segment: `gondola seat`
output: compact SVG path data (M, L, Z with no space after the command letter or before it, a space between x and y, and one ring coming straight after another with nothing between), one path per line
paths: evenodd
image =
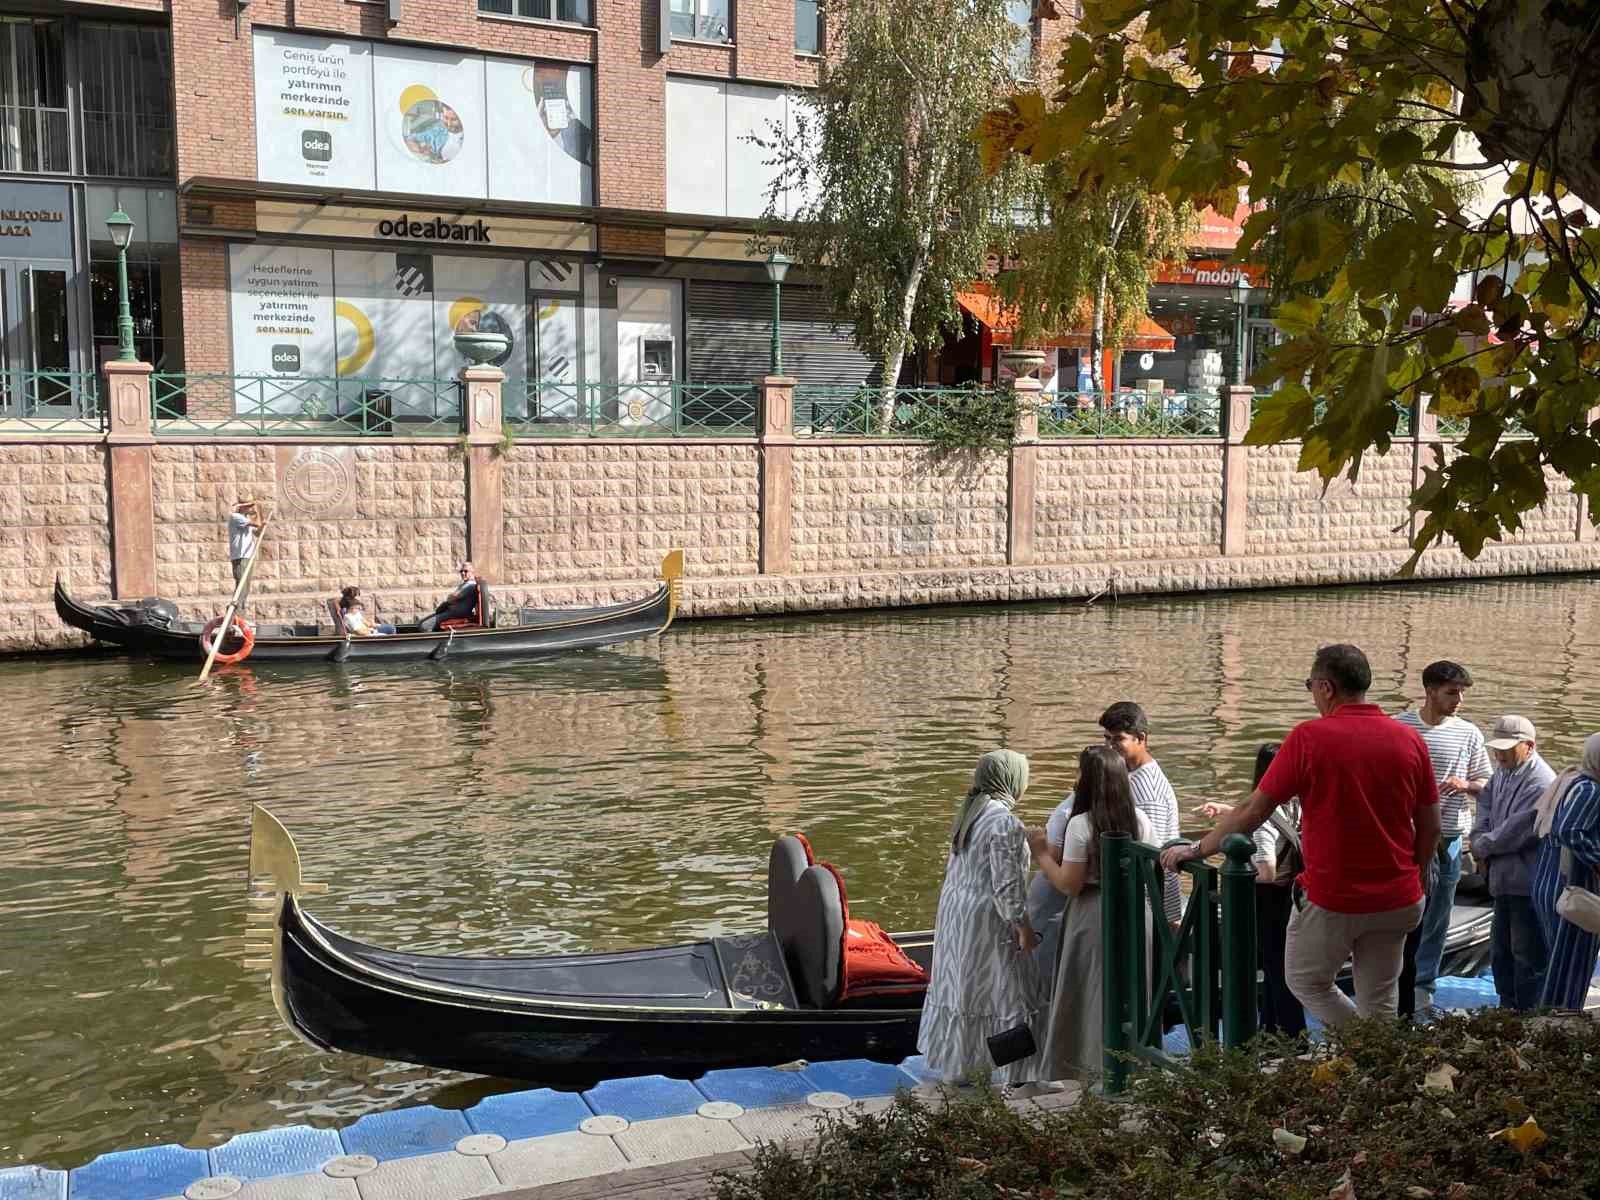
M815 861L811 848L803 835L787 835L776 841L769 857L768 892L768 925L782 948L796 992L804 1005L815 1007L900 1005L925 990L928 976L873 922L851 919L842 874L830 863Z
M472 617L452 618L440 621L437 628L442 630L487 627L490 623L489 617L490 609L487 585L480 578L477 582L475 613Z

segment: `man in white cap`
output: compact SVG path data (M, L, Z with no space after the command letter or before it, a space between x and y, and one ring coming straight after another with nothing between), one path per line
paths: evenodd
M1472 853L1482 867L1494 905L1491 963L1500 1006L1526 1011L1538 1006L1550 951L1530 897L1539 841L1534 829L1538 799L1556 776L1536 750L1536 731L1532 722L1522 716L1506 715L1496 720L1486 744L1497 767L1478 799L1476 819L1468 839Z

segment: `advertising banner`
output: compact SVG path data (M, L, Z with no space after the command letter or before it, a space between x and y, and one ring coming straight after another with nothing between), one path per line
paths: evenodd
M430 255L360 251L337 251L334 257L337 346L336 372L341 378L432 379L435 374L432 313L432 265Z
M255 89L258 177L266 181L371 189L375 188L373 133L372 46L367 42L331 40L276 31L254 32Z
M377 137L377 186L379 190L465 198L486 197L488 145L484 98L484 59L478 56L384 44L375 57L373 71Z
M490 198L578 205L592 204L594 151L592 76L587 67L490 59L485 63L490 146L494 149L487 166Z
M471 362L454 347L456 333L493 332L508 337L509 351L492 363L506 373L504 393L510 404L523 392L527 369L526 322L526 267L522 261L436 256L432 258L434 281L433 327L437 375L454 379Z
M334 375L335 337L333 283L333 252L326 249L255 245L230 246L230 294L234 373L241 375L270 375L284 378L285 387L262 389L262 406L271 413L298 413L307 399L290 384L294 378L327 377ZM255 403L241 397L241 410Z

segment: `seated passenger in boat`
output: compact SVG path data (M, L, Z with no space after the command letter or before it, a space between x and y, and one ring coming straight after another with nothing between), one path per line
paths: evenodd
M422 632L434 632L451 621L460 624L479 624L478 604L479 596L479 585L472 562L462 562L459 571L461 583L442 600L431 615L423 619L418 626Z
M396 634L396 626L390 623L372 623L366 617L358 586L352 585L342 589L339 607L346 631L353 636L362 637Z

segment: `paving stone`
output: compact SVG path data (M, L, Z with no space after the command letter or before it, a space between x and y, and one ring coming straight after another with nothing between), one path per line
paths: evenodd
M801 1102L813 1088L798 1070L784 1070L764 1068L741 1068L712 1071L695 1081L699 1090L712 1099L737 1103L748 1109L753 1109Z
M509 1141L577 1130L581 1122L595 1113L578 1093L552 1091L547 1088L489 1096L465 1112L465 1117L475 1133L497 1133Z
M340 1141L348 1154L368 1154L381 1161L452 1150L457 1141L472 1132L464 1116L459 1111L439 1109L431 1105L369 1114L340 1132Z
M811 1083L814 1090L841 1092L853 1098L890 1095L902 1088L908 1089L916 1085L919 1081L896 1066L857 1059L809 1064L802 1073Z
M344 1153L336 1130L295 1126L239 1135L211 1151L213 1173L230 1175L243 1181L319 1171L323 1163Z
M750 1144L732 1123L691 1115L641 1121L613 1138L630 1162L637 1165L670 1163L703 1156L747 1149Z
M655 1075L605 1081L583 1094L583 1098L595 1113L621 1116L632 1122L691 1114L710 1097L702 1093L692 1082Z
M496 1175L505 1186L534 1186L590 1177L626 1169L629 1163L612 1138L596 1137L578 1132L568 1132L513 1141L502 1151L490 1156L488 1161Z
M361 1200L355 1180L331 1178L319 1173L280 1176L246 1183L230 1200Z
M68 1173L32 1166L22 1166L13 1168L0 1169L0 1200L66 1200Z
M69 1192L73 1200L160 1200L181 1195L190 1184L211 1174L207 1152L170 1145L165 1145L104 1155L70 1173Z
M452 1153L413 1156L380 1163L377 1169L355 1180L361 1200L461 1200L500 1190L502 1185L486 1158Z

